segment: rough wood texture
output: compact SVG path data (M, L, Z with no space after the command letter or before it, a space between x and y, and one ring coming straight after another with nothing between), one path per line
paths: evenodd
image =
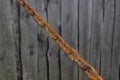
M88 62L89 62L90 48L91 33L91 25L92 11L92 0L79 0L79 52L81 56L82 57ZM87 78L86 77L81 70L80 68L79 77L80 75L79 80L86 80Z
M112 58L111 63L111 80L114 80L112 79L116 80L120 80L120 75L119 77L120 73L120 44L119 46L120 42L120 0L115 0L115 4L114 2L115 6L114 8L115 10L115 16L114 27L114 31L113 36L114 34L113 41L113 46L112 53L112 57L111 60Z
M120 0L27 0L30 4L30 5L36 9L44 19L45 18L53 27L65 40L69 44L74 48L79 51L80 55L88 62L94 67L95 67L104 80L120 80L120 43ZM68 59L66 55L62 52L48 36L35 22L30 16L26 14L25 10L23 8L19 7L15 0L0 0L0 80L88 80L81 70L72 62Z
M13 29L14 25L12 24L14 24L11 10L12 9L11 2L7 0L0 0L0 80L17 80L16 69L16 65L15 54L16 52L14 42Z
M54 40L49 39L49 47L47 55L48 54L49 69L49 80L60 80L60 50L57 46L53 41ZM60 22L60 0L49 0L48 3L48 10L47 8L48 12L48 21L51 25L52 27L53 25L54 30L56 30L60 35L60 27L61 29Z
M102 12L103 14L102 1L104 0L93 0L92 5L93 5L92 8L93 8L92 11L92 28L91 32L92 30L91 35L91 49L90 52L91 50L90 55L90 63L99 73L100 63L101 49L101 29L103 20L103 16Z
M100 68L101 72L102 77L103 75L104 80L110 80L111 72L110 73L111 70L111 66L110 68L111 64L111 61L112 47L113 42L112 41L114 28L113 23L114 25L114 14L115 16L114 11L115 11L114 8L114 0L108 0L110 1L106 0L103 2L104 7L103 5L103 25L101 29L101 47L102 45L101 54L101 70Z
M31 17L27 14L26 13L23 8L21 8L20 15L20 21L21 37L21 52L22 64L23 76L23 80L38 80L38 61L37 63L38 59L38 54L37 50L38 46L37 37L37 26L35 22L32 18L33 17ZM27 0L31 6L33 6L35 9L35 1L33 0Z
M78 0L73 0L75 1L71 0L62 0L61 3L61 26L62 24L61 30L61 34L65 41L70 45L77 50L78 50ZM61 80L78 80L78 70L77 66L70 61L62 51L61 52Z
M48 49L48 38L47 34L43 31L42 30L39 26L38 28L37 32L38 31L37 33L38 37L37 35L38 41L38 72L39 80L48 80L49 78L49 74L48 76L49 72L48 74L49 67L47 55ZM47 20L47 1L45 0L36 0L36 2L37 10L44 19Z
M21 35L20 28L20 20L19 22L20 15L19 17L20 12L19 9L21 8L19 8L16 0L11 0L11 7L12 5L11 10L11 15L13 22L12 26L13 28L13 32L14 36L13 34L14 38L14 41L15 45L14 43L16 52L15 54L16 60L16 65L17 75L17 79L20 80L22 79L22 67L21 54L21 37L20 33Z

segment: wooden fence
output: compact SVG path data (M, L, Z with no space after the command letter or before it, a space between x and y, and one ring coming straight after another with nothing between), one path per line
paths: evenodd
M63 37L66 42L77 50L84 59L94 67L105 80L120 80L120 0L27 0L40 14L43 17L48 21L59 34ZM25 10L17 4L16 0L0 0L0 80L88 80L83 73L74 63L69 60L66 56L55 44L48 36L35 22L28 14L26 14Z

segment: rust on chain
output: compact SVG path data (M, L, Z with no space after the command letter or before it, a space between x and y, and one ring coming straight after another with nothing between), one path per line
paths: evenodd
M35 10L31 7L30 6L26 1L22 0L17 0L20 5L23 6L23 7L29 15L31 15L37 23L37 24L41 26L43 30L45 30L48 34L50 38L52 38L57 45L58 46L61 48L70 59L71 60L77 64L82 70L85 74L90 80L103 80L101 76L99 76L99 75L95 69L89 64L81 57L79 55L77 51L68 45L58 33L54 31L50 25L50 24L47 23Z

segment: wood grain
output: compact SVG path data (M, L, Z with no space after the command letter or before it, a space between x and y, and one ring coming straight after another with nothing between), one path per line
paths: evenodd
M61 3L61 34L65 41L70 45L77 50L78 50L78 0L73 0L75 1L71 0L62 0ZM61 52L61 80L78 80L78 70L77 66L70 61L62 51Z
M52 41L54 40L49 39L49 49L47 55L48 53L49 67L49 80L60 80L61 76L60 78L60 67L61 69L60 62L60 50L58 46ZM60 5L61 5L60 0L49 0L48 5L48 9L47 7L48 11L48 22L49 22L52 27L53 25L54 30L58 32L60 34L61 25L59 24L61 23L60 20L60 8L61 10Z
M101 49L101 30L103 19L103 11L102 4L102 0L93 0L92 5L93 5L92 8L93 8L92 11L92 28L91 32L92 30L91 35L91 48L90 52L91 50L90 55L90 60L89 58L90 62L90 63L99 73L100 63Z
M79 0L79 52L81 57L82 57L89 63L90 48L91 34L91 30L92 20L91 22L92 18L92 0ZM80 68L79 76L79 80L87 80L87 78L84 74Z
M48 80L49 78L49 72L48 74L49 70L49 67L47 54L48 50L48 38L47 34L43 31L42 30L39 26L37 29L37 33L38 47L38 70L39 80ZM37 10L42 17L46 20L47 20L47 1L45 0L36 0L36 2Z
M16 60L15 55L16 51L15 49L13 29L14 25L12 24L14 24L13 20L14 22L12 15L11 8L12 10L11 2L7 0L0 0L0 80L17 80L16 67Z
M102 45L101 54L101 67L100 71L101 69L101 74L104 80L110 80L111 72L109 71L111 71L110 67L111 69L110 65L111 67L111 58L112 54L111 56L112 52L112 44L113 42L112 41L114 28L113 23L114 25L114 14L115 16L114 11L115 11L114 8L114 0L108 0L110 1L105 0L103 3L103 27L101 29L101 47Z
M38 49L37 34L37 26L35 22L32 18L33 17L31 17L27 14L23 8L21 8L20 13L20 23L21 27L20 25L21 33L21 52L22 64L23 76L23 80L38 80L38 62L37 64L38 56L38 51L37 47ZM30 5L34 8L36 8L35 5L35 1L33 0L27 0Z
M119 46L120 42L120 16L119 15L120 11L119 7L120 9L120 1L118 0L116 0L114 4L115 4L115 8L114 6L115 10L115 16L114 27L114 31L113 35L114 33L113 42L112 56L111 65L111 80L114 80L112 79L116 80L120 80L120 76L119 78L120 72L120 44Z

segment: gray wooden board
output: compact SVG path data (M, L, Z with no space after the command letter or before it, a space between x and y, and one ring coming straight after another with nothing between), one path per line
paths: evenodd
M49 80L60 80L60 50L58 46L52 41L54 40L49 39L49 49L47 55L48 53L49 67ZM51 28L55 28L53 29L60 34L60 26L61 28L60 23L60 0L49 0L48 3L48 9L47 7L48 13L48 20L49 24L53 27Z
M47 34L43 31L41 27L39 25L38 29L37 33L38 31L37 35L39 36L37 36L38 40L38 70L39 80L48 80L49 78L49 77L48 73L49 75L48 70L49 70L48 63L47 53L48 51L48 38ZM47 1L45 0L36 0L36 2L37 10L42 17L46 20L47 18L47 10L46 12L47 8Z
M120 69L120 0L116 0L115 5L115 15L114 28L115 28L114 31L113 44L113 50L112 55L112 59L111 62L112 60L111 65L111 80L120 80L119 73L120 75L119 69L120 71L119 67Z
M85 59L89 64L89 58L90 50L90 46L91 32L91 25L92 11L92 0L79 0L79 51L81 58L82 56L84 60ZM79 80L86 80L87 78L84 74L80 68L79 76Z
M70 45L77 50L78 50L78 0L73 0L75 1L71 0L61 0L61 34L65 41ZM78 80L78 67L69 59L68 58L61 50L60 58L61 56L61 80Z
M23 8L21 8L20 13L20 17L21 33L21 50L22 64L23 76L23 80L38 80L38 63L37 65L38 56L37 49L38 47L37 44L38 46L37 41L37 26L35 22L32 18L33 17L29 16ZM33 0L27 0L30 5L35 8L35 1Z
M92 11L92 23L91 38L91 47L90 58L89 61L90 59L90 64L99 72L100 61L101 51L101 30L103 19L103 14L102 1L104 0L93 0L92 5L93 5L92 8L93 8Z
M15 42L15 46L16 54L15 52L16 62L17 75L17 79L20 80L22 79L22 68L21 57L21 53L20 48L21 50L20 44L21 46L20 41L21 41L20 38L20 27L19 16L20 18L19 13L19 9L18 4L16 0L11 0L11 7L12 5L11 10L11 16L13 20L13 25L12 23L14 37Z
M102 76L104 80L110 80L111 69L110 65L111 67L111 58L112 44L113 32L114 28L113 30L114 25L113 27L114 21L114 10L115 12L114 7L114 0L105 0L103 3L103 9L104 9L103 13L104 17L103 15L104 19L103 20L103 25L101 29L101 47L102 45L101 54L101 70L100 68L101 72L101 76Z
M11 9L12 9L11 2L7 0L0 0L0 80L17 80L16 69L16 65L15 52L16 54L14 41L13 26L14 26L12 14Z

